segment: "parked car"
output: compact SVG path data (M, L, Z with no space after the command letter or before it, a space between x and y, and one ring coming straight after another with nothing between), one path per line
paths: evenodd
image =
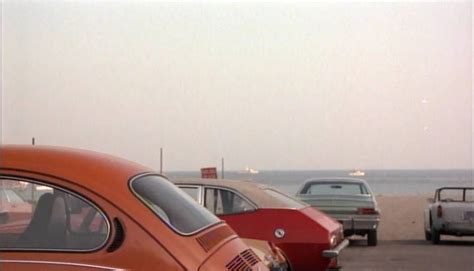
M331 218L303 203L268 186L248 181L241 181L206 179L180 179L172 181L179 187L198 202L227 222L241 237L269 241L282 251L288 260L289 267L292 271L311 270L331 270L337 268L337 257L344 247L348 246L348 240L343 239L342 226Z
M443 187L436 190L433 199L430 199L431 204L425 209L424 216L425 239L430 240L435 244L439 243L441 235L468 236L474 236L474 187Z
M374 195L366 181L361 179L349 178L326 178L322 179L309 179L301 186L296 195L296 197L305 202L329 215L342 224L344 229L344 236L356 235L367 236L367 241L369 246L377 246L377 230L380 219L380 212Z
M14 225L26 220L29 218L29 215L32 211L32 205L24 201L22 197L20 197L13 187L9 186L5 183L0 181L0 224L7 224Z
M6 187L20 187L18 183L23 182L22 187L40 186L41 196L36 201L36 196L31 196L33 208L25 222L14 225L8 220L0 222L0 265L2 271L47 270L212 270L268 270L253 252L244 243L229 226L193 200L162 176L145 167L125 160L102 154L79 150L49 147L2 145L0 149L0 183Z

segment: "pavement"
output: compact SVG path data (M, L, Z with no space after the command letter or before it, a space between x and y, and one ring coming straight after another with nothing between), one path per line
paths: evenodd
M474 238L470 237L447 237L446 241L442 239L439 245L434 245L430 242L423 240L379 240L378 245L374 247L368 247L365 240L361 239L351 240L350 245L344 249L339 257L339 264L343 267L341 271L372 271L376 270L391 271L469 271L474 271Z

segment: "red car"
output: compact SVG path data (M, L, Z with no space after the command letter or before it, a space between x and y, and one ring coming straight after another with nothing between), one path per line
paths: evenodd
M205 179L181 179L172 181L185 192L216 215L224 220L243 238L249 238L270 241L280 248L288 260L292 271L337 269L337 257L342 249L348 245L348 240L343 238L342 225L319 211L278 191L271 187L247 181L240 181Z
M16 187L9 186L10 183L5 181L0 181L0 224L4 224L4 228L6 231L6 225L8 225L9 231L14 232L19 230L19 225L23 225L27 222L32 211L32 205L24 200L15 190Z
M102 154L80 150L35 146L4 146L0 147L0 181L2 192L0 227L0 271L73 270L77 271L94 270L155 270L178 271L190 270L203 271L225 270L229 271L244 270L268 270L255 254L236 234L229 226L194 201L165 178L150 169L129 161ZM20 206L21 201L19 195L26 199L29 205ZM5 203L12 199L17 201Z

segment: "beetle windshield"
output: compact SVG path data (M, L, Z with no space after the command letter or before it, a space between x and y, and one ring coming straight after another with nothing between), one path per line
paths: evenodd
M131 181L131 187L140 200L141 200L159 217L175 230L182 234L191 234L212 224L219 222L220 220L206 209L198 204L187 194L162 177L155 175L144 175Z

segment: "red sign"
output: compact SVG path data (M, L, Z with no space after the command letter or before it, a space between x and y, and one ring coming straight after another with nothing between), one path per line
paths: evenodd
M201 168L201 177L204 178L213 179L217 179L217 171L215 167L210 167L206 168Z

